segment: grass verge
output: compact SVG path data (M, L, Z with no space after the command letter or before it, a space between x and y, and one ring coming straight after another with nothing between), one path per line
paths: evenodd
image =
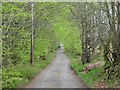
M55 53L50 53L50 54L47 59L48 60L41 60L37 61L39 60L34 61L34 65L32 66L28 64L19 64L16 66L11 66L4 68L2 68L2 88L16 88L23 87L33 79L39 72L47 66L48 66L49 62L50 64L51 62L55 56Z
M80 59L81 58L79 58L74 55L70 53L67 53L67 54L71 61L71 67L77 74L84 82L87 86L91 88L95 88L96 87L96 83L102 81L103 79L103 74L102 76L103 72L103 66L96 68L86 73L81 72L83 71L83 69L88 65L86 64L82 65Z

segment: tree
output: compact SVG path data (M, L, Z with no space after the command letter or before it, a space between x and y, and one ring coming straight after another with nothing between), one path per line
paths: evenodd
M99 50L100 53L102 51L105 63L105 68L104 66L105 71L105 75L106 73L108 79L115 77L115 81L118 81L116 77L120 76L119 75L119 66L120 66L118 62L119 62L120 58L120 42L119 38L120 34L120 18L119 20L120 14L120 3L118 2L106 2L104 3L74 3L72 4L72 8L71 10L74 16L74 18L78 25L82 27L82 30L80 31L81 35L82 49L82 54L81 59L83 63L83 64L87 62L85 61L90 61L91 57L91 56L95 55L93 54L98 52L95 50Z
M31 54L30 61L31 65L33 65L34 57L34 48L35 40L34 42L35 37L34 39L34 31L35 33L34 28L33 22L34 24L34 18L33 14L34 10L33 12L34 5L33 1L31 5L32 18L32 24L31 37Z

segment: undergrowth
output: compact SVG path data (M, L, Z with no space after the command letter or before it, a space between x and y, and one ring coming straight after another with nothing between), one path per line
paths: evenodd
M71 67L77 74L84 82L87 86L91 88L95 88L96 81L97 82L104 80L103 79L103 74L102 76L103 70L103 66L96 68L86 73L81 72L86 68L87 64L82 65L80 62L81 62L80 59L81 58L78 58L74 55L70 53L67 53L67 54L71 61Z
M23 87L33 79L36 75L50 63L53 59L55 55L55 53L51 53L47 59L45 60L38 60L40 61L36 60L35 59L34 64L33 66L26 64L21 64L14 66L10 66L6 68L2 68L2 88L14 88Z

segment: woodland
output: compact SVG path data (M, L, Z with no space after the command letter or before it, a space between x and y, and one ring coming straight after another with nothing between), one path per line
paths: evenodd
M70 59L72 71L73 69L82 80L91 88L120 88L120 2L61 2L2 2L0 8L1 6L2 22L2 32L1 40L2 46L2 59L0 62L2 62L0 73L2 78L0 78L0 88L13 88L24 87L28 83L42 70L49 64L51 63L55 56L60 44L63 44L65 48L65 53Z

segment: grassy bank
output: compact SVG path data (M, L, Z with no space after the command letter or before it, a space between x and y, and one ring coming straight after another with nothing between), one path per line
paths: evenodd
M45 60L36 60L34 61L34 65L32 66L28 64L19 64L15 66L12 66L12 65L8 67L2 69L2 88L12 88L23 87L33 79L39 72L47 66L48 66L49 62L50 64L51 62L54 58L55 57L55 53L50 53L47 59Z
M2 87L2 69L0 67L0 90Z
M86 85L87 83L87 86L92 88L96 87L96 84L101 81L102 81L103 77L103 74L102 76L103 73L102 74L103 69L103 66L96 68L86 73L83 73L83 68L84 70L87 65L87 64L82 65L80 59L81 58L70 53L67 53L67 54L71 61L71 67L77 74L84 82Z

